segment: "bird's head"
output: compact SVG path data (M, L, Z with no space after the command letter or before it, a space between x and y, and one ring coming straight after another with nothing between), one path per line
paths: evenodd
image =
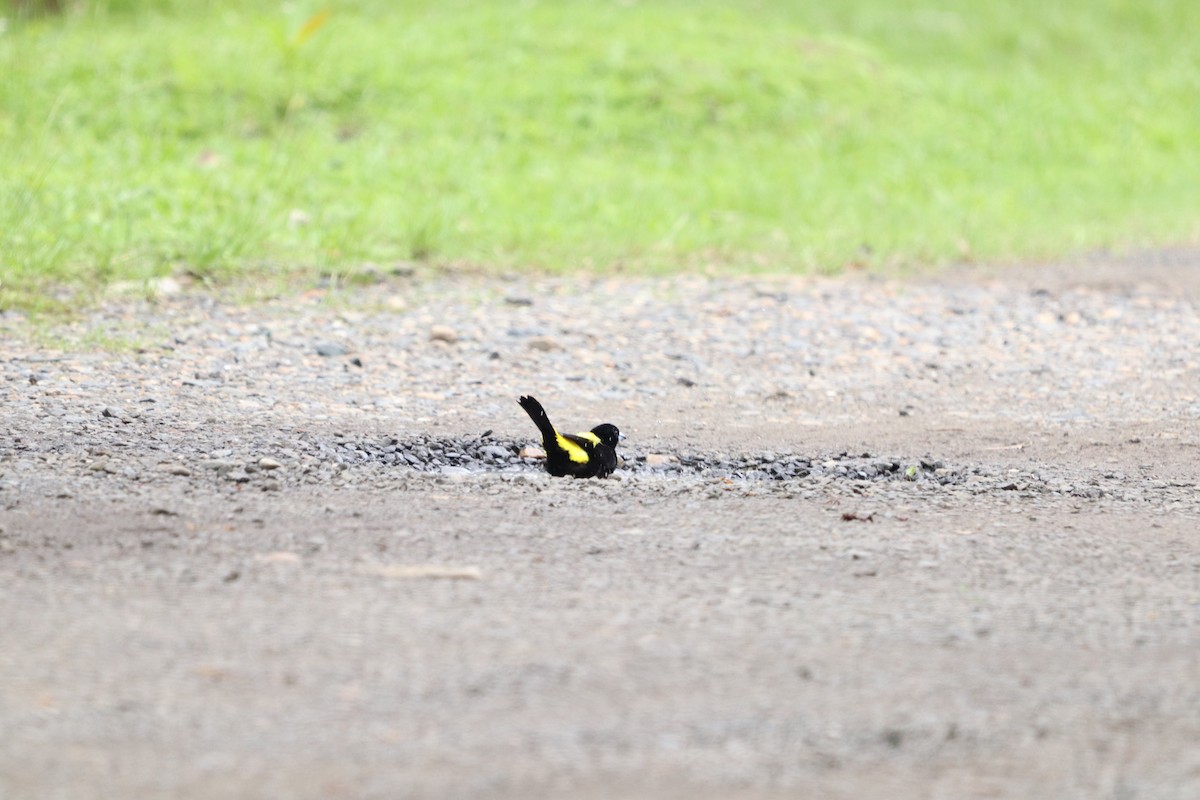
M594 427L591 432L599 438L601 443L615 449L622 437L617 426L608 423Z

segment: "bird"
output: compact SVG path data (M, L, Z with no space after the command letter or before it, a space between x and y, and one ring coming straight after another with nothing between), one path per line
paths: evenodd
M575 434L561 434L554 428L541 404L533 396L520 396L518 403L530 417L542 435L543 448L546 452L546 470L553 477L573 476L577 478L606 477L614 471L617 464L616 447L622 437L619 430L614 424L606 423L596 426L589 431Z

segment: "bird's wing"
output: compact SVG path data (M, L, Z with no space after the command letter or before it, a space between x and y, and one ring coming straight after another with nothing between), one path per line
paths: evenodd
M567 455L570 461L577 463L585 464L589 462L590 458L587 452L578 439L585 438L581 436L565 435L556 433L556 443ZM598 436L595 441L598 442Z

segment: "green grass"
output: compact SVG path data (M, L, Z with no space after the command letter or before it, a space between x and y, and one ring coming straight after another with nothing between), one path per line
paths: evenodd
M331 1L326 25L299 33L320 6L271 2L94 1L60 17L8 19L0 50L0 303L35 303L54 285L89 287L186 271L213 282L269 274L351 272L361 263L409 260L499 267L670 269L713 266L732 269L813 270L1043 257L1100 247L1195 241L1200 234L1200 7L1194 0L987 0L919 3L885 0L714 2L695 0L508 2Z

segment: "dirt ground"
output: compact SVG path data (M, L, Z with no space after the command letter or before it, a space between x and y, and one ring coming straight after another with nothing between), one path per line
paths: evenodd
M507 281L381 287L332 303L287 298L236 308L189 296L147 305L118 300L52 336L16 315L0 318L4 416L0 446L0 798L1110 798L1200 798L1200 256L1180 251L1056 268L969 271L903 279L558 280L532 289ZM376 462L353 442L420 435L533 437L513 398L536 390L556 419L620 423L631 464L608 481L552 480L528 466L413 469ZM826 469L794 480L650 467L638 458L701 452L719 458L801 452ZM842 453L943 465L953 481L858 478L836 472ZM134 330L145 344L104 354L89 344Z

